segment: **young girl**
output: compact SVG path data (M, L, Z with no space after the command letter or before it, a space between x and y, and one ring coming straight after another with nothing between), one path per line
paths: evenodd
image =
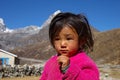
M56 15L53 19L50 24L49 33L49 37L52 45L55 49L57 51L57 55L54 56L49 59L46 63L41 77L40 80L99 80L99 73L98 69L96 65L91 58L87 56L86 51L91 51L93 48L94 41L93 40L90 28L90 26L85 16L84 16L80 14L77 15L72 13L67 12L65 13L60 13Z

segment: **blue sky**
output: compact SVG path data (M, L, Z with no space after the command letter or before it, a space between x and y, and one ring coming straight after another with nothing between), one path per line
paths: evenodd
M97 29L101 31L105 31L110 30L116 28L120 28L120 0L0 0L0 18L3 18L4 20L4 22L8 28L13 29L19 28L31 25L41 26L47 18L57 10L60 10L64 12L70 12L78 14L78 13L82 13L86 15L89 21L89 23Z

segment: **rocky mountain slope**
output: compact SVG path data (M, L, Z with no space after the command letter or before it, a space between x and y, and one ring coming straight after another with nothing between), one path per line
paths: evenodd
M95 34L95 41L94 50L92 54L91 53L92 57L96 60L99 60L100 63L104 63L102 62L116 64L120 64L120 29L116 29L112 30L103 32L98 32L100 33Z

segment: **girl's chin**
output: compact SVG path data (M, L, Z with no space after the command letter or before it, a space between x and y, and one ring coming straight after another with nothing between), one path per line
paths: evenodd
M60 56L62 55L63 56L68 56L69 57L68 53L61 53L59 54L57 55Z
M64 56L68 56L68 54L66 53L64 53L60 55Z

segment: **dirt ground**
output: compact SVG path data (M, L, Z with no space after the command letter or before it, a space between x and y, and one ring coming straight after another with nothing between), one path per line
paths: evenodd
M1 80L39 80L40 77L30 76L26 76L28 77L22 77L24 78L19 77L13 78L6 78L0 79Z
M120 67L116 68L104 67L103 68L99 68L100 72L100 80L120 80Z

